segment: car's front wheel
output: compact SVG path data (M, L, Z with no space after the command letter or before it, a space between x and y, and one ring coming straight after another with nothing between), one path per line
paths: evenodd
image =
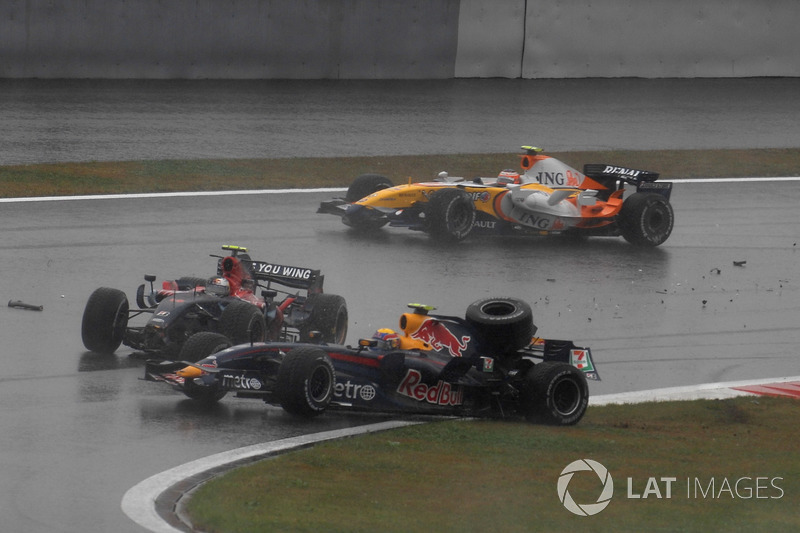
M426 231L434 238L440 241L451 242L461 241L468 236L472 229L476 219L476 211L471 196L464 190L452 188L445 188L436 191L432 194L424 209Z
M100 353L112 353L119 347L123 340L128 321L129 304L125 292L112 288L102 287L95 290L90 296L86 304L82 320L81 334L84 346L90 351Z
M276 390L276 396L283 409L293 415L309 418L321 414L328 406L332 400L335 384L335 372L331 359L324 350L310 346L302 346L292 350L284 357L278 372Z
M500 353L506 353L515 351L529 345L536 330L533 320L531 307L524 301L511 298L499 298L491 297L479 300L469 305L466 311L465 319L475 330L479 332L485 345Z
M353 203L363 198L376 192L393 186L392 182L385 176L378 174L361 174L352 183L348 189L345 198L348 203Z
M230 340L223 335L212 332L200 332L191 336L182 346L179 356L180 361L196 362L206 358L231 346ZM225 396L227 391L221 388L218 382L208 385L195 383L193 379L184 380L183 392L186 396L196 401L209 404L217 402Z

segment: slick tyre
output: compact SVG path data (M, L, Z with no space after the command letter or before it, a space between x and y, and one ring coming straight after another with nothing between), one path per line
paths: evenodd
M292 415L309 418L319 415L327 408L333 397L335 382L335 371L330 357L321 349L311 346L304 346L293 349L284 357L278 372L276 390L277 399L284 410Z
M584 415L588 405L589 394L587 381L583 373L573 366L566 363L547 361L536 364L525 376L520 395L520 410L527 420L534 423L563 426L576 424Z
M219 332L227 337L234 344L240 344L256 342L263 342L266 337L266 323L264 315L256 306L247 302L240 300L232 299L226 306L221 315L219 321Z
M223 335L212 332L200 332L193 335L184 343L178 358L183 361L196 362L206 358L231 346L230 340ZM212 404L217 402L225 396L227 391L221 388L216 381L211 385L200 385L191 380L186 380L183 385L183 393L191 399L204 404Z
M487 348L498 353L507 353L514 352L530 344L536 329L533 321L531 308L525 301L509 298L485 298L472 303L467 308L465 319L480 335L481 340Z
M665 242L670 235L674 225L674 213L671 205L665 197L656 193L641 193L637 192L625 200L618 216L618 223L620 232L625 240L634 245L646 247L655 247Z
M444 242L455 242L463 240L471 232L476 219L476 211L471 196L463 190L454 188L445 188L436 191L432 194L424 209L426 230L434 239Z
M348 189L345 198L348 203L353 203L367 196L376 192L393 186L392 182L385 176L377 174L361 174L352 183Z
M300 327L300 342L314 342L310 334L315 331L322 333L321 340L326 343L344 344L348 328L348 313L345 299L340 295L320 293L309 296L306 304L311 310L308 320Z
M90 295L83 314L81 331L83 344L89 351L109 354L114 352L123 341L128 321L129 304L125 293L117 289L102 287L97 289Z

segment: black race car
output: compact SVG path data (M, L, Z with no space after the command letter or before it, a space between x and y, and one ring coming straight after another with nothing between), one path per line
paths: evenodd
M253 341L275 340L296 342L310 340L311 331L320 334L324 341L343 343L346 337L348 320L346 302L340 295L322 293L324 277L319 270L281 265L250 259L246 248L227 245L222 248L230 254L226 256L211 255L218 259L216 275L210 279L187 277L163 282L161 290L154 289L155 276L145 275L150 290L143 284L138 287L136 298L138 309L130 310L126 294L118 289L103 287L96 289L88 299L82 319L82 340L88 350L100 353L112 353L122 344L143 352L175 357L188 339L198 332L213 332L223 335L235 344ZM128 320L141 315L149 317L143 325L131 326ZM277 299L278 293L285 295L282 300ZM262 289L260 296L255 291Z
M146 365L145 380L170 384L193 400L215 402L231 391L238 397L261 399L297 416L312 417L330 409L449 415L507 417L521 416L529 420L558 425L576 424L586 412L589 394L587 379L599 379L589 348L576 347L572 342L536 338L530 306L520 300L505 298L486 298L468 306L465 318L430 314L432 307L416 304L400 318L400 333L389 329L378 330L372 338L361 339L356 347L325 342L312 334L316 343L248 343L232 347L227 338L213 333L199 333L190 338L180 354L184 361L149 360Z

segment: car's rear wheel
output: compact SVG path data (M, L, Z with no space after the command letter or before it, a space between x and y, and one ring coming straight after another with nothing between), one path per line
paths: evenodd
M231 346L230 340L223 335L212 332L200 332L191 336L182 347L178 358L183 361L196 362L206 358ZM215 381L213 385L200 385L191 380L186 380L183 385L183 391L186 396L194 400L205 403L215 403L224 397L227 392Z
M367 196L376 192L393 186L392 182L385 176L377 174L361 174L352 183L348 189L345 198L348 203L353 203Z
M283 409L293 415L309 418L321 414L328 406L332 400L335 384L335 372L331 359L324 350L309 345L292 349L284 358L278 371L276 391L276 396Z
M589 396L588 386L585 375L579 370L570 364L551 361L545 361L537 364L528 371L521 389L520 400L520 410L529 422L553 425L574 425L583 417L588 406Z
M348 313L345 299L340 295L321 293L312 295L307 299L307 305L311 307L311 312L307 321L300 329L300 342L308 342L312 340L310 336L311 332L316 331L322 333L322 341L335 344L344 344L348 327Z
M630 243L638 246L655 247L665 242L670 235L674 225L674 212L669 202L663 195L655 193L641 193L637 192L625 200L618 216L618 226L623 237Z
M233 344L241 344L255 342L263 342L266 337L266 325L265 316L258 307L245 301L234 299L228 302L220 317L219 324L219 332L229 338Z
M81 329L83 344L88 350L99 353L112 353L121 345L127 327L129 306L127 298L124 292L113 288L102 287L95 290L90 296L86 304L83 316Z
M531 307L524 301L511 298L484 298L469 305L467 309L465 319L480 335L482 342L490 349L499 353L506 353L513 352L529 345L536 330L533 320Z
M476 211L471 196L464 190L453 188L445 188L433 192L424 208L426 231L434 238L440 241L456 242L465 239L472 230L476 217Z

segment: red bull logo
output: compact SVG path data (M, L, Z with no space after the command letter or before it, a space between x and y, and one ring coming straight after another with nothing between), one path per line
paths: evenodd
M405 377L397 388L397 392L402 395L409 397L418 401L423 401L431 404L445 406L455 406L463 404L463 389L446 382L439 381L434 385L429 385L421 382L422 377L420 372L413 369L409 369Z
M446 327L436 320L425 320L419 328L409 336L430 344L435 350L440 351L446 349L452 357L461 357L471 338L470 336L463 336L459 339Z

